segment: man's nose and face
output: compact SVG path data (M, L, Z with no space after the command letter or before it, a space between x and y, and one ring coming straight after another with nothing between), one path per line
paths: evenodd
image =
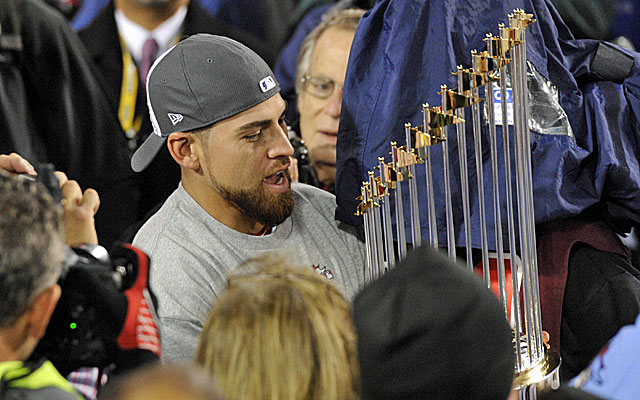
M252 219L271 226L279 224L293 212L293 199L290 187L290 179L288 168L293 149L289 141L284 116L286 105L279 93L269 99L235 116L220 122L213 127L206 142L206 164L205 171L213 188L223 199L232 203Z
M312 55L309 73L303 84L303 89L298 98L298 109L300 116L300 133L309 151L311 161L319 181L325 184L329 184L335 182L336 166L336 145L338 128L341 110L342 93L349 54L355 31L336 27L331 27L321 34L317 41Z

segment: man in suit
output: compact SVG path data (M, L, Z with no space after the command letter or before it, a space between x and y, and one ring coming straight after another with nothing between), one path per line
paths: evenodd
M128 148L131 155L152 130L146 101L145 84L146 75L154 59L174 45L183 36L202 32L228 36L255 48L260 47L249 39L245 33L225 24L207 13L197 1L181 0L112 0L93 21L89 26L78 32L100 73L99 78L114 112L119 118L121 131L113 133L127 138ZM139 226L133 222L143 219L146 214L165 199L176 187L180 178L180 171L165 148L155 157L153 171L164 171L160 174L131 173L124 193L133 204L128 204L129 213L108 222L116 225L109 232L123 232L127 227L131 227L132 233L119 237L129 241ZM107 207L122 207L117 201Z

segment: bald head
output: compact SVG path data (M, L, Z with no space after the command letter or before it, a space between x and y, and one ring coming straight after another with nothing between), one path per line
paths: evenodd
M213 378L196 366L186 365L155 364L137 370L116 382L104 392L104 399L125 400L171 400L175 399L192 400L223 400L223 398L214 387Z

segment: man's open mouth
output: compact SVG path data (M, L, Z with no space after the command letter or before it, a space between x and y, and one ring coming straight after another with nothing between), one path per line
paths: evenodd
M287 179L285 172L285 170L282 170L265 178L264 177L264 182L270 184L275 185L279 185L285 182Z

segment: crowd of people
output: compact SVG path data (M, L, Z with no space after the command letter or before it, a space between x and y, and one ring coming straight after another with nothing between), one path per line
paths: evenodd
M0 399L393 399L516 398L514 334L495 295L473 274L429 246L420 246L376 281L369 281L362 229L336 219L336 176L341 177L338 142L344 132L343 99L352 61L361 66L367 58L352 52L363 17L373 1L287 1L288 28L268 35L274 4L259 4L264 20L221 1L177 0L119 0L86 2L90 17L76 32L67 17L39 0L5 0L0 5L0 216ZM564 344L575 369L563 373L561 387L540 388L539 398L637 398L640 388L634 378L640 367L640 354L634 344L640 334L640 273L622 250L592 268L594 251L567 242L574 259L564 294L562 337L572 334L573 342L551 337L552 345ZM586 318L579 308L603 294L622 312L616 316L598 316L593 329L575 332ZM379 1L374 11L394 19L394 0ZM261 21L262 31L249 29L251 17ZM593 283L605 280L608 286L596 293ZM47 182L47 162L58 169ZM213 16L210 10L226 10L226 16ZM389 60L385 68L401 70Z

